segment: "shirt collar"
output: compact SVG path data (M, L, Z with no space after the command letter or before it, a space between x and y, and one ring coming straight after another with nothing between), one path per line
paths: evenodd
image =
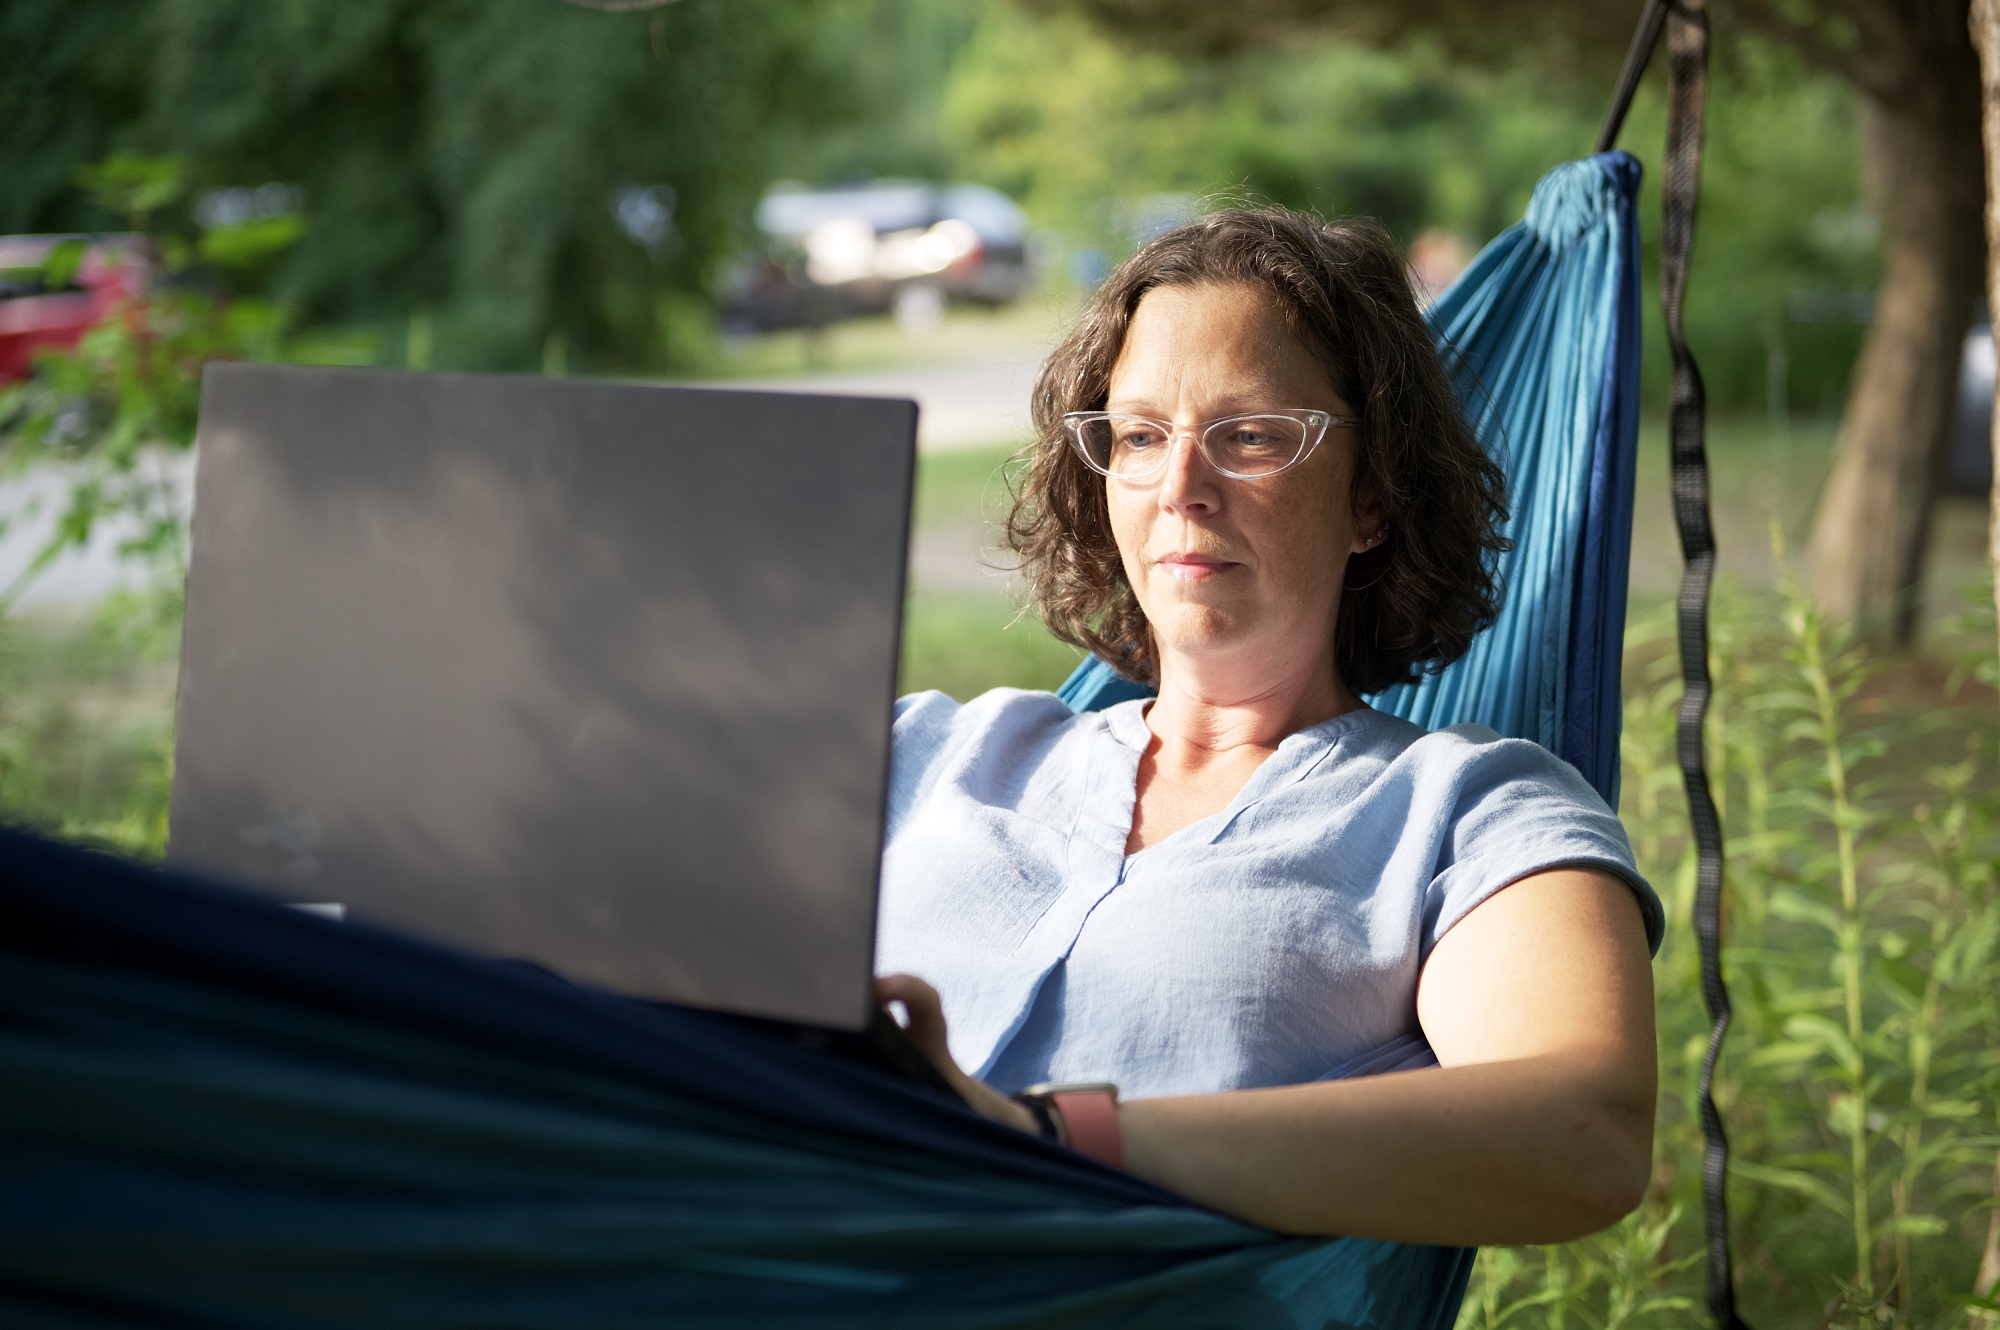
M1308 753L1316 756L1346 735L1386 718L1386 713L1378 712L1365 705L1287 736L1273 755L1273 761L1280 756L1296 757ZM1130 700L1107 708L1101 713L1107 732L1118 743L1142 754L1152 737L1145 721L1145 712L1153 700L1149 697Z

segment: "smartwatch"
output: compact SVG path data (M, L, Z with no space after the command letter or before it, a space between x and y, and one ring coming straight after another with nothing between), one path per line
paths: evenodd
M1113 1168L1123 1168L1122 1141L1117 1118L1118 1086L1108 1083L1047 1083L1029 1087L1014 1097L1034 1116L1043 1136Z

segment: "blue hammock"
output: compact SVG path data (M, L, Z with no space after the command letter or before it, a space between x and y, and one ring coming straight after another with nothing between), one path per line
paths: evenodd
M12 1328L409 1326L551 1330L673 1327L1332 1326L1448 1330L1471 1266L1465 1249L1278 1235L1203 1210L1138 1180L985 1121L939 1093L752 1023L618 997L519 964L475 958L358 924L333 924L240 891L0 832L0 1323ZM1516 511L1507 616L1451 671L1377 701L1428 725L1473 719L1549 744L1608 792L1615 775L1618 639L1629 528L1637 340L1633 160L1613 153L1557 168L1538 187L1526 221L1496 241L1433 310L1482 428L1508 464Z

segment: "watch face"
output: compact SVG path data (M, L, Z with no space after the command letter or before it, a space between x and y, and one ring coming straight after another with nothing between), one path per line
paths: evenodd
M1054 1110L1046 1098L1025 1093L1014 1096L1029 1112L1036 1124L1036 1133L1041 1139L1058 1144L1063 1144L1063 1136Z

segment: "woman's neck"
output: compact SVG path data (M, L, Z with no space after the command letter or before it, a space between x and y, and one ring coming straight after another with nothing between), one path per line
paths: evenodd
M1270 751L1291 734L1356 709L1363 705L1338 677L1330 651L1322 657L1299 662L1284 670L1230 668L1165 654L1161 662L1159 696L1146 713L1147 726L1163 745L1219 754L1250 748Z
M1133 821L1125 853L1136 854L1176 831L1229 805L1255 771L1290 734L1353 710L1362 705L1339 680L1330 653L1324 660L1288 671L1244 670L1233 674L1203 663L1168 657L1162 660L1160 692L1145 716L1152 738L1139 758Z

